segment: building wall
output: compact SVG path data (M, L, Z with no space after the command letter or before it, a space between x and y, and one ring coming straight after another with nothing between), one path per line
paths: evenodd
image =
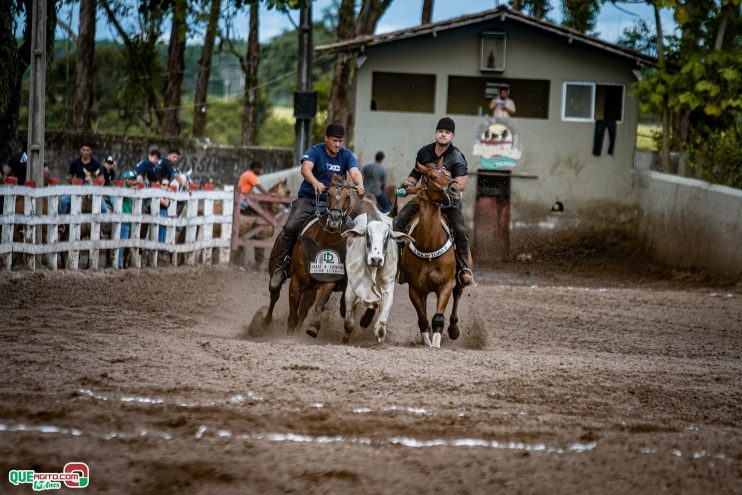
M742 251L739 246L742 235L742 190L711 184L697 180L649 171L636 171L638 204L640 208L638 235L653 257L669 266L685 269L704 269L734 280L742 279Z
M412 167L417 150L423 145L433 141L436 121L446 112L448 75L536 79L550 79L549 119L514 118L520 132L523 155L513 173L533 175L535 179L512 178L511 205L511 246L527 245L530 237L542 235L545 228L553 235L558 230L595 229L609 221L614 228L617 221L630 229L638 210L633 206L631 173L636 139L637 100L629 91L633 78L634 63L606 52L513 23L496 21L422 37L366 48L366 60L359 74L356 112L355 151L363 163L371 161L376 150L384 150L393 181L402 181ZM625 83L624 120L618 125L614 155L607 155L607 138L601 157L592 156L594 123L566 122L561 121L563 82L573 80L607 83ZM370 111L373 71L436 74L435 113ZM481 31L504 31L508 32L506 70L502 73L480 73L480 35ZM468 158L470 174L478 170L478 158L472 155L476 129L483 117L451 114L458 126L454 142ZM476 177L472 176L465 195L465 214L471 226L473 222ZM565 211L556 217L549 211L556 200L563 203ZM519 95L512 94L517 105Z

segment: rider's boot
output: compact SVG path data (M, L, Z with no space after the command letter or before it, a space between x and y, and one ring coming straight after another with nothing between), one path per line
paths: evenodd
M473 275L473 273L468 264L469 256L468 243L461 242L456 244L456 248L458 271L457 275L459 283L463 286L469 286L476 285Z
M269 287L271 291L279 290L284 282L288 277L288 272L291 260L290 257L286 256L279 263L277 267L273 273L270 280Z

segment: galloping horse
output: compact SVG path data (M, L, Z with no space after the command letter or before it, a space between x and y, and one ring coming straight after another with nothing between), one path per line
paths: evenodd
M409 284L409 294L418 316L418 324L424 344L429 347L440 348L441 336L445 320L444 314L449 298L453 293L453 305L448 332L449 337L454 341L459 335L457 307L464 288L457 280L455 250L449 234L442 224L441 207L457 206L461 198L462 190L458 183L453 179L448 171L439 164L432 163L425 165L417 163L416 168L422 175L420 183L414 190L419 207L418 223L412 236L415 240L414 244L406 244L402 252L400 263L401 270ZM433 335L431 340L426 311L426 303L427 295L434 291L437 297L436 312L432 319ZM471 255L469 262L471 267Z
M304 228L293 249L290 273L289 300L289 313L286 332L291 335L303 321L314 301L314 311L307 332L311 337L317 337L320 325L320 317L333 291L343 291L345 278L341 255L336 249L344 249L345 240L341 235L350 207L350 185L346 183L340 175L334 174L330 185L327 189L327 203L325 211L309 222ZM326 266L339 268L339 273L310 273L305 260L305 251L312 243L321 248L317 258L324 253L332 263ZM269 324L272 320L273 309L280 296L280 289L274 291L270 290L270 304L262 324ZM269 273L274 272L279 261L277 256L283 235L279 235L274 244L269 263ZM313 265L322 263L319 261Z

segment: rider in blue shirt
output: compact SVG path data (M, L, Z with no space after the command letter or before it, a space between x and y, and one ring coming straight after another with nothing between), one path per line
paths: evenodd
M304 178L299 190L298 199L293 202L289 215L282 232L282 243L278 253L279 263L270 280L271 291L279 289L287 277L291 259L290 257L301 229L307 220L315 213L317 206L323 207L326 202L327 188L331 185L332 175L336 173L345 177L348 172L356 186L356 191L360 198L364 192L362 176L353 153L343 147L345 131L342 125L336 122L328 125L325 132L324 142L315 145L306 150L301 159L301 173ZM320 204L316 205L318 195Z

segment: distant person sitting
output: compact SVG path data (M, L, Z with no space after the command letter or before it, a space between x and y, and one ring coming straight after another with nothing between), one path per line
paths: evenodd
M156 167L158 171L160 180L165 176L170 182L177 181L179 188L186 187L186 178L180 171L178 167L181 157L180 149L174 148L170 148L166 157L162 159Z
M159 150L154 148L149 151L147 158L139 162L135 167L135 171L138 181L142 182L146 185L149 185L153 183L159 182L159 176L156 167L161 162L161 154Z
M108 155L102 164L101 175L104 180L104 186L114 186L116 174L114 160L112 155ZM102 213L113 210L114 199L112 196L104 197L104 202L102 206Z
M258 176L263 173L263 166L261 162L254 159L250 164L250 168L241 175L238 182L238 186L241 193L240 204L241 210L247 213L253 213L244 195L251 193L255 187L263 194L268 194L268 191L260 184Z
M493 112L493 116L497 118L510 118L514 116L516 112L515 103L509 96L508 88L501 88L498 97L491 100L489 107Z
M101 170L101 175L104 179L104 186L112 186L116 176L114 160L112 155L108 155L104 161Z
M367 191L373 195L376 199L380 210L384 213L388 213L392 210L392 206L384 194L385 189L388 177L387 171L382 163L386 155L381 150L375 154L375 161L364 166L362 170L363 180L364 185Z

